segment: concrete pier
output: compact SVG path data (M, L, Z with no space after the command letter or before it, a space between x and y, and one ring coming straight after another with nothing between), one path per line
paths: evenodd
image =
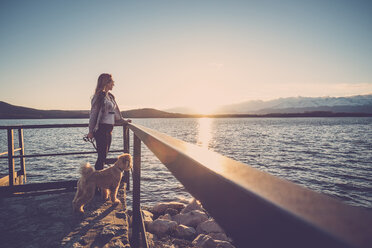
M126 212L126 195L122 184L117 197L121 200L120 204L113 205L110 201L104 202L100 196L96 196L91 202L86 205L84 215L74 214L71 205L75 192L68 192L53 194L44 194L6 198L0 199L0 246L5 247L114 247L130 247L128 236L129 231L128 218Z

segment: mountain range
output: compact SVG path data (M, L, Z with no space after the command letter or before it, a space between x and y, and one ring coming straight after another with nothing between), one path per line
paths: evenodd
M372 116L372 94L347 97L298 97L282 98L269 101L248 101L237 104L226 105L219 108L215 113L208 115L202 115L193 113L186 108L178 108L165 111L149 108L138 109L122 111L122 115L128 118L169 118L208 117L281 117L330 116ZM12 105L8 103L0 101L0 119L26 119L49 118L89 118L89 110L77 110L73 111L63 110L42 110Z
M324 111L338 113L372 113L372 94L361 95L346 97L295 97L283 98L267 101L258 100L252 101L248 101L236 104L226 105L218 108L213 114L254 114L263 115L273 113L299 113ZM165 111L189 114L193 113L189 108L172 108Z

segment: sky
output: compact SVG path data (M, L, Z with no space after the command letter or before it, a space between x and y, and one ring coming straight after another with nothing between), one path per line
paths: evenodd
M0 5L0 100L15 105L41 109L90 110L90 101L100 74L105 72L113 75L115 86L113 91L121 110L147 107L161 109L177 107L188 107L204 113L210 111L216 106L252 100L268 100L284 97L306 96L313 97L329 96L338 97L372 93L372 1L317 0L311 1L270 1L202 0L117 1L73 0L55 1L1 0Z

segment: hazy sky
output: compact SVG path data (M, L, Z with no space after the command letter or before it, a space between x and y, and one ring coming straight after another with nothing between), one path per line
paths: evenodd
M112 73L116 84L113 91L122 110L143 107L167 108L182 106L195 107L204 112L215 105L260 99L264 100L292 96L343 96L372 93L372 1L337 0L327 1L235 1L231 0L197 1L190 0L144 1L84 1L80 0L62 1L32 1L2 0L0 6L0 100L11 104L43 109L90 109L90 102L99 74L103 72Z

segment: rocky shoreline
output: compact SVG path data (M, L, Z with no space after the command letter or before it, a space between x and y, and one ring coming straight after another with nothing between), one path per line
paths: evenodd
M122 203L114 205L110 202L105 202L98 196L85 206L85 215L79 215L72 213L71 203L75 192L62 192L55 194L43 194L0 199L0 244L5 247L28 247L32 248L43 247L130 247L129 240L131 233L132 211L126 208L126 193L122 186L117 194ZM157 248L234 248L232 241L204 209L198 201L194 200L190 202L169 202L157 203L152 206L143 206L143 215L150 247Z
M192 201L186 204L182 202L166 202L158 203L150 207L145 206L142 211L143 215L150 247L163 248L189 248L193 247L208 248L235 248L232 244L232 240L228 237L220 226L216 222L203 208L201 203L194 199ZM131 227L131 214L129 210L129 224Z

